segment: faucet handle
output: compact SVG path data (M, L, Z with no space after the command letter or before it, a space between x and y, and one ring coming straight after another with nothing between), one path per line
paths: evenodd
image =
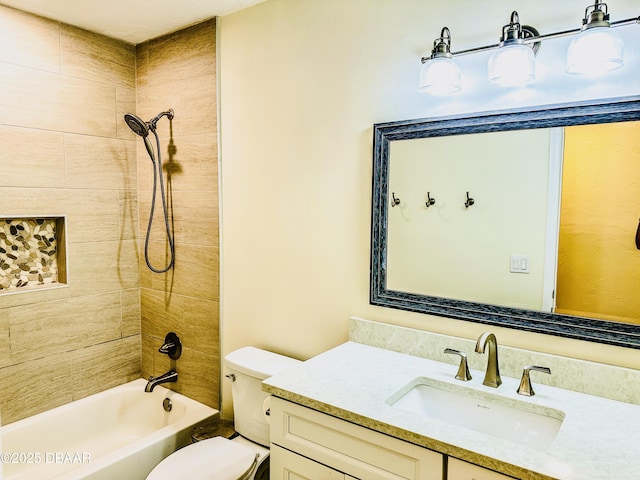
M457 374L456 374L455 378L462 381L468 381L472 379L470 372L468 368L467 356L464 352L456 350L450 348L446 348L443 353L450 354L454 354L460 356L460 362Z
M522 378L519 386L517 390L518 394L526 396L534 396L535 394L530 379L530 372L531 370L542 372L547 374L551 374L551 370L547 367L539 366L525 366L523 370Z
M165 337L164 343L158 350L160 353L168 355L171 359L176 360L181 356L182 349L182 345L180 341L178 336L173 332L169 332Z

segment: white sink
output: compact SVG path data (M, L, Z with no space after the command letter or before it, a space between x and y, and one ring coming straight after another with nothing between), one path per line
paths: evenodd
M386 403L400 409L433 419L487 434L541 450L546 449L555 439L565 415L562 411L511 398L485 392L466 387L454 385L427 378L417 378L390 397Z

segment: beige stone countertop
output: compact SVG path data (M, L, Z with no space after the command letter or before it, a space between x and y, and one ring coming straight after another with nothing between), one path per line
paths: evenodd
M521 380L502 376L503 384L497 389L482 385L485 372L470 370L473 378L469 383L455 380L456 366L353 342L348 342L308 360L293 368L263 381L263 390L271 394L354 423L523 480L537 479L586 480L610 479L615 480L636 480L640 478L640 406L537 384L535 376L544 374L533 372L531 376L536 396L526 397L515 393ZM543 450L435 420L391 406L386 400L420 376L457 388L471 388L479 397L498 395L510 402L527 402L534 410L562 411L565 416L555 440Z

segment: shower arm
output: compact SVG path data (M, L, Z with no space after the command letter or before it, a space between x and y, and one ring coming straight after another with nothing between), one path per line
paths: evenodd
M160 113L154 117L148 122L147 123L150 129L154 131L156 130L156 125L159 120L164 116L167 116L169 120L172 120L174 116L174 112L173 108L168 110Z

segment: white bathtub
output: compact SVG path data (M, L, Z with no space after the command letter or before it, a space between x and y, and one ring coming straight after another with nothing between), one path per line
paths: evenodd
M168 455L191 441L191 433L194 425L216 415L218 411L158 385L151 394L143 392L147 380L140 379L7 425L0 429L0 444L2 472L1 478L8 480L62 479L67 480L89 479L94 480L143 480L155 465ZM172 411L165 412L162 401L168 397L172 403Z

